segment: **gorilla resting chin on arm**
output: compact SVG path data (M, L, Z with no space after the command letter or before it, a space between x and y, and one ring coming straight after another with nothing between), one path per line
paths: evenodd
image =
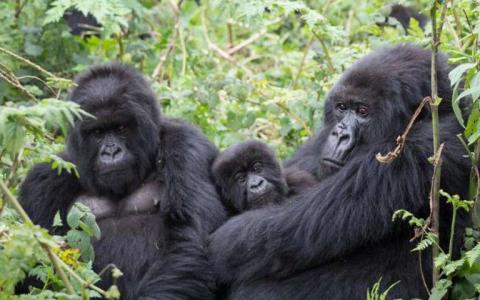
M225 205L232 214L238 214L251 209L255 209L285 202L289 196L290 197L299 191L314 185L317 181L313 175L305 171L297 170L288 170L285 174L280 164L277 160L274 151L265 144L259 141L248 141L230 147L219 154L212 166L212 175Z
M76 79L77 87L70 93L70 99L96 117L77 121L69 133L66 151L62 155L65 160L73 162L78 168L80 179L63 171L60 175L47 164L38 164L31 170L21 188L20 199L27 212L35 223L54 231L52 225L54 216L58 210L64 220L69 208L77 201L88 205L96 216L103 237L93 242L96 256L93 267L97 272L112 262L125 273L117 282L123 299L207 299L212 297L214 281L209 266L206 248L206 237L225 220L226 214L210 178L210 166L217 154L216 148L195 128L179 120L169 119L160 115L158 104L149 86L142 76L126 65L110 64L93 68ZM104 278L99 285L107 288L111 283L111 278ZM60 233L65 232L66 228L60 228Z
M389 293L390 298L428 297L422 282L419 265L419 254L410 252L417 242L409 242L414 231L405 223L392 221L392 214L399 209L405 209L420 217L426 218L429 214L429 192L433 168L427 159L432 155L431 117L428 111L422 112L410 134L401 155L389 164L379 163L374 156L378 153L386 153L394 148L395 139L402 133L411 116L424 97L430 95L430 52L411 45L403 45L377 51L361 59L345 72L330 92L326 101L324 127L303 146L286 165L325 177L319 183L296 196L290 205L253 210L232 218L211 235L210 250L219 284L230 286L229 299L363 299L368 288L382 277L382 289L400 281ZM441 140L444 144L441 187L450 193L466 197L469 174L469 162L463 155L465 151L455 135L462 131L451 110L451 92L445 56L439 55L438 70L439 94L443 101L439 107ZM441 245L446 247L451 215L449 204L441 200ZM425 278L431 278L431 254L426 250L421 261ZM469 220L463 212L458 219L456 230L461 230Z

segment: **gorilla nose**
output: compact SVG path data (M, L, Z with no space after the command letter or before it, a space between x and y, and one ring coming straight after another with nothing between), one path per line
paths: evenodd
M121 148L116 145L107 145L102 148L100 155L102 159L103 160L114 161L118 159L122 156L123 153Z
M249 184L249 189L252 191L261 191L263 188L265 184L265 180L261 177L256 175L253 175L251 179L250 177Z
M352 130L343 124L341 122L336 128L336 129L332 131L332 135L337 139L337 147L347 148L348 149L354 146L355 140L353 134L353 130Z

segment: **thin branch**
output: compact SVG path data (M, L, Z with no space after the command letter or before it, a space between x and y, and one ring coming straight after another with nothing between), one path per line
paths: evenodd
M182 64L181 75L184 76L186 72L187 60L188 55L187 52L185 44L184 36L183 31L183 29L180 25L179 30L179 37L182 54Z
M316 32L312 30L312 32L317 39L320 43L322 50L324 53L327 63L327 65L329 69L331 72L335 72L335 68L331 57L328 49L323 38L316 33Z
M57 273L61 279L65 286L69 294L75 294L75 291L72 285L68 279L64 271L59 264L59 258L55 254L50 246L37 238L37 240L45 251L46 251ZM18 212L20 216L23 220L25 224L29 225L33 225L33 223L23 208L14 196L10 192L4 182L0 179L0 190L4 195L6 201Z
M47 75L48 77L57 78L54 74L44 69L43 68L27 59L20 56L2 47L0 47L0 52L4 53L13 57L31 66L41 72Z
M211 41L208 35L208 31L206 23L205 9L203 9L201 13L201 20L204 38L207 43L208 47L213 50L221 57L233 65L241 68L248 74L252 74L252 72L247 68L243 65L239 65L228 52L225 51Z
M228 48L230 48L230 49L234 47L234 41L233 24L233 19L229 18L227 21L227 25L228 39L229 43L228 44Z
M99 288L94 285L89 283L83 279L72 269L55 254L51 245L45 242L38 238L36 239L47 253L48 256L53 265L55 270L58 274L65 286L69 294L75 294L75 291L67 276L65 272L66 271L72 275L76 279L86 286L96 291L105 297L108 294L105 291ZM33 222L23 208L16 198L12 195L5 183L0 179L0 192L3 194L6 201L20 216L25 224L33 227Z
M257 40L267 33L267 31L268 30L264 29L259 32L253 35L236 46L229 49L227 52L230 55L232 55L239 51L243 49Z
M180 0L176 5L172 0L170 2L174 11L174 29L168 45L164 54L160 57L159 62L155 68L152 74L152 78L156 79L157 78L162 79L160 75L162 75L164 66L167 59L170 54L174 48L176 43L177 37L179 35L180 21L180 10L183 0Z
M298 70L295 76L292 84L292 88L296 88L298 80L303 70L303 69L306 59L307 56L313 43L313 36L312 36L309 41L306 47L305 48Z
M421 112L426 103L430 101L430 97L425 97L421 102L412 116L405 130L401 135L397 137L396 142L397 146L393 151L389 152L385 155L378 153L376 154L376 158L379 162L384 163L389 163L396 159L401 153L405 145L406 140L409 133L414 123L418 116Z

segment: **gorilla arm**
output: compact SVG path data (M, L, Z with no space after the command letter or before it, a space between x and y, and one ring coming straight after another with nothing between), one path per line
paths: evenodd
M297 195L306 189L314 186L318 182L316 178L311 174L304 170L299 170L294 167L290 167L285 170L285 177L288 188L288 197L292 196Z
M78 195L84 192L76 176L64 170L59 174L56 169L52 169L49 163L42 163L36 165L28 174L20 189L19 199L22 205L34 223L50 230L52 229L53 221L55 214L59 211L62 218L64 220L69 209ZM60 155L63 159L67 160L64 155Z
M200 226L208 233L212 232L226 220L226 213L221 203L215 187L211 179L210 171L211 165L217 154L217 150L199 130L183 121L177 119L163 118L160 151L159 155L160 173L165 183L169 205L170 214L174 222L184 223L193 222L198 224L189 224Z
M210 250L218 280L228 284L235 280L244 281L269 276L285 276L343 255L363 245L377 242L395 233L395 224L391 222L392 214L399 209L405 209L418 216L426 217L428 213L428 192L424 187L431 176L431 167L428 163L426 153L407 145L402 155L389 165L381 164L375 159L375 154L379 152L385 153L390 147L386 145L355 157L337 173L295 197L289 206L251 211L231 219L217 230L211 237ZM424 140L417 143L429 143Z
M166 191L165 199L169 201L168 205L169 243L171 247L165 257L151 266L142 280L136 295L142 300L151 299L213 299L214 278L208 258L206 245L207 235L218 227L226 218L226 213L220 201L215 188L210 178L210 166L218 151L203 135L198 129L179 120L163 118L162 123L161 143L159 157L159 175L164 182Z

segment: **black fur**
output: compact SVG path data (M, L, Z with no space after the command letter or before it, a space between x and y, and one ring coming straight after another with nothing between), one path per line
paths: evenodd
M393 149L396 137L402 133L413 112L424 97L430 95L430 52L410 45L403 45L374 52L355 63L338 81L327 98L325 109L324 127L303 146L286 165L319 175L322 179L318 184L295 197L291 205L250 211L232 218L211 235L210 250L218 281L231 287L230 299L364 299L367 289L382 277L382 289L400 280L399 284L390 291L389 298L428 297L420 276L418 254L410 252L416 242L408 242L414 231L404 222L392 222L392 214L399 209L407 209L417 216L425 218L429 215L429 191L433 167L427 160L432 154L431 118L428 110L421 114L407 140L401 155L389 164L379 163L374 156L378 153L386 153ZM451 90L447 74L448 70L445 57L439 55L438 76L440 96L443 100L440 110L441 140L444 144L441 188L449 192L466 197L470 165L463 155L465 151L455 135L462 131L451 111ZM370 106L369 121L361 127L357 143L347 162L337 170L324 170L319 159L322 148L337 122L334 111L334 103L340 99L359 99ZM445 248L451 213L448 204L441 200L441 243ZM421 258L426 279L431 278L431 259L428 250ZM461 230L467 222L467 215L461 214L456 229Z
M258 208L281 203L285 201L288 192L283 170L275 155L274 151L265 144L259 141L248 141L230 147L223 151L215 160L212 166L212 174L215 182L220 192L221 197L225 205L234 214L238 214L246 210ZM268 186L260 196L249 193L248 182L251 175L260 176Z
M162 191L160 195L159 212L154 214L126 216L99 220L102 238L93 242L96 256L94 264L95 270L99 271L109 263L117 265L125 274L118 282L123 299L207 299L212 297L213 281L208 265L205 237L224 221L226 214L211 180L210 167L218 151L198 129L180 120L169 119L161 116L156 100L147 82L134 70L123 65L112 64L95 67L76 80L77 86L70 95L70 100L80 104L83 109L97 118L78 121L69 133L68 144L64 158L77 164L81 179L64 172L60 175L47 164L37 164L28 175L21 188L20 199L27 212L35 223L52 230L53 217L58 210L65 219L66 212L80 195L87 193L118 201L137 189L148 179L154 178ZM126 167L104 175L98 159L100 141L95 137L103 132L112 132L111 139L121 144L124 155L119 163ZM104 288L110 284L110 279L105 279L99 284Z
M390 7L390 11L388 15L383 22L377 22L377 26L395 26L390 24L389 23L389 18L392 18L398 21L404 30L407 35L410 24L410 19L414 19L418 22L420 29L424 30L426 25L429 20L429 18L413 8L398 4L395 4Z
M212 166L212 174L222 199L225 205L230 212L235 215L250 209L254 209L284 202L290 197L309 187L314 185L317 181L313 175L307 172L293 168L288 169L284 171L281 165L277 160L274 152L269 146L262 142L253 140L237 144L228 148L218 155ZM270 186L270 189L259 197L252 197L248 192L248 185L244 182L239 182L237 177L240 173L244 175L246 181L251 174L255 174L262 177ZM257 164L260 164L260 168L256 169Z

